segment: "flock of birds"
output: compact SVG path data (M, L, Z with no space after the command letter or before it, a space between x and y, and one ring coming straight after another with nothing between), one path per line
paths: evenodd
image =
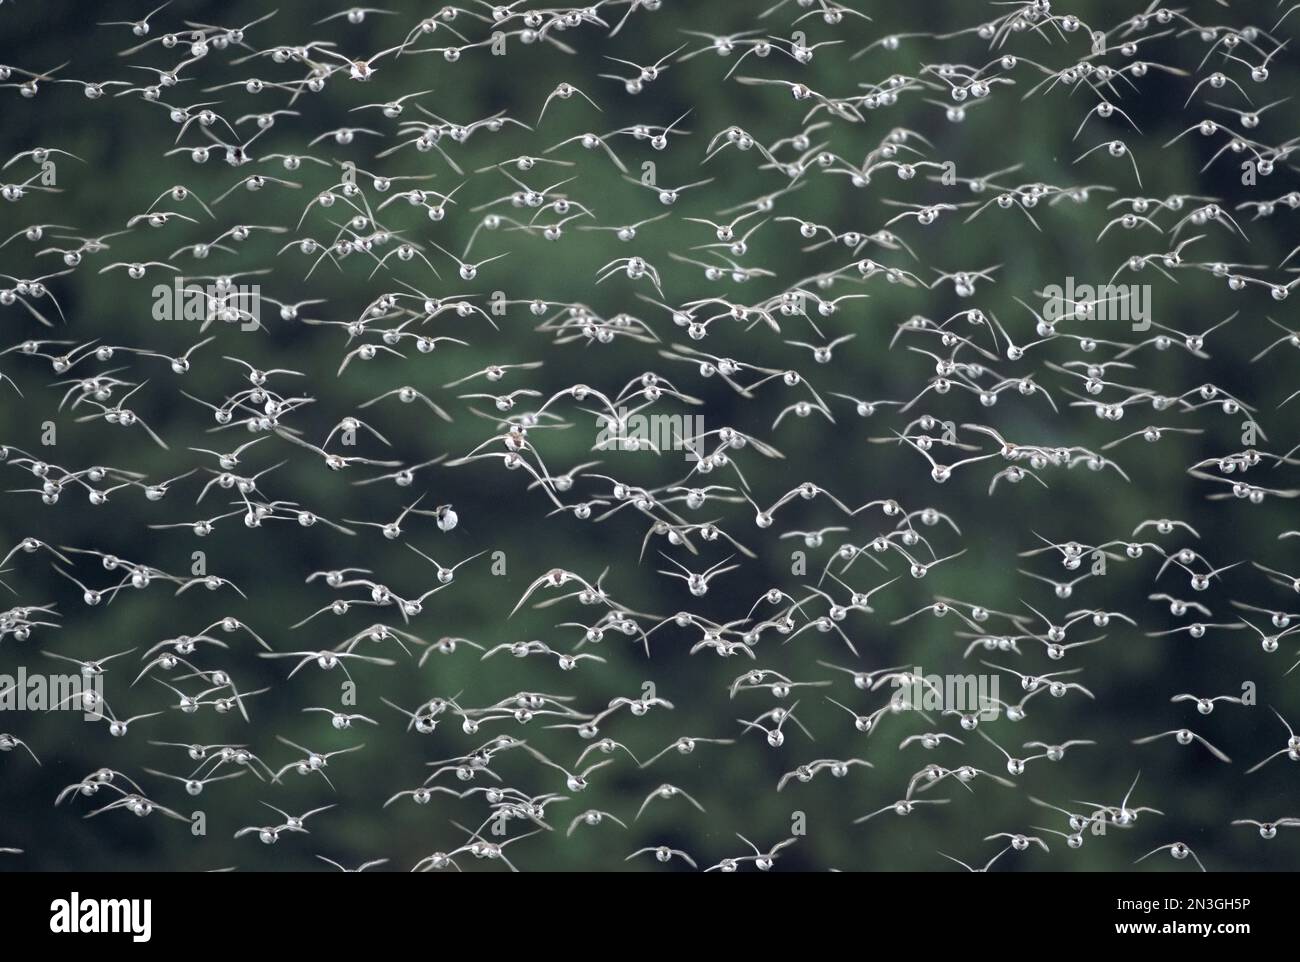
M1167 729L1138 733L1113 761L1128 791L1092 800L1025 797L1034 815L957 853L930 851L921 867L1003 868L1027 852L1114 845L1141 820L1158 846L1126 856L1203 863L1186 839L1161 835L1157 769L1170 742L1229 767L1210 720L1257 710L1273 731L1248 770L1300 760L1296 721L1274 707L1299 634L1300 566L1283 554L1300 530L1254 531L1258 558L1225 557L1200 530L1215 507L1294 500L1286 417L1225 386L1215 349L1250 344L1256 388L1300 336L1283 306L1300 279L1292 262L1256 263L1251 235L1299 208L1289 92L1268 80L1287 55L1291 8L1206 2L1204 12L1156 5L1098 25L1056 0L960 4L968 22L944 32L883 34L871 11L828 0L711 4L610 0L565 8L526 0L340 9L290 40L271 11L244 25L195 23L174 0L142 15L96 26L95 37L121 45L116 75L78 76L77 65L0 64L3 113L42 112L49 138L3 160L0 403L22 438L0 438L1 518L14 543L0 546L0 655L34 673L66 667L90 681L63 725L93 724L105 762L48 799L66 819L147 817L160 835L214 795L236 816L229 862L248 844L294 844L334 868L356 870L330 847L330 819L355 802L357 757L432 735L427 770L395 771L385 807L424 806L460 840L417 858L382 844L359 867L462 870L480 859L538 869L574 833L607 832L600 868L656 862L704 870L770 869L804 842L796 820L711 833L715 852L687 851L672 836L620 850L618 836L656 809L683 823L722 818L708 805L718 763L749 741L781 755L784 773L769 789L787 796L825 773L844 782L842 809L809 816L855 847L864 823L921 813L960 820L980 792L1017 792L1026 773L1106 750L1088 735L1089 706L1106 682L1078 662L1111 634L1259 642L1259 698L1219 671L1194 692L1168 692ZM140 520L143 545L232 543L272 556L301 527L332 549L305 577L320 607L253 624L237 613L276 584L124 557L88 527L76 543L51 540L42 521L78 500ZM1006 288L1007 267L939 262L928 251L981 226L1006 233L1007 252L1076 234L1076 212L1103 208L1111 284L1154 287L1149 324L1097 320L1112 295L1049 307L1042 290ZM1057 541L1015 524L1019 492L1075 482L1122 488L1177 435L1241 438L1240 444L1163 473L1198 510ZM86 96L107 120L129 109L156 136L155 202L93 225L59 199L85 162L60 141L60 99ZM442 610L465 579L493 577L498 545L476 542L471 489L487 482L510 507L523 542L550 515L609 562L593 570L538 564L470 637L438 636ZM1015 138L984 145L989 170L957 168L917 125L953 139L993 99L1010 112L1045 101L1079 123L1050 184L1018 161ZM1214 152L1205 170L1257 175L1254 198L1235 206L1174 170L1146 164L1134 105L1155 82ZM680 731L668 683L629 693L601 685L603 667L662 657L665 647L734 660L734 681L707 708L711 729ZM1000 681L999 696L964 705L909 660L882 667L872 648L943 618L967 671ZM929 505L945 484L1006 518L1023 560L1015 597L982 597L979 574L989 548L963 535L964 519ZM511 101L479 118L457 115L459 67L529 55L562 65L567 79L550 89L507 75ZM152 343L122 340L85 308L64 313L60 291L100 274L130 311L168 310ZM179 634L139 641L62 631L69 611L94 612L138 591ZM29 714L0 713L0 781L11 790L64 751L28 734ZM1206 277L1240 305L1229 317L1165 317L1158 291ZM898 397L825 389L888 349L913 386ZM966 586L890 621L876 614L881 600L941 578ZM1143 570L1150 607L1111 610L1106 566ZM321 740L291 739L257 719L271 700L320 720ZM1205 828L1271 837L1300 823L1300 806ZM687 72L711 96L672 112L652 91L665 74ZM82 423L116 439L113 466L83 463L72 439ZM545 690L509 691L498 681L509 658L550 666ZM813 715L854 734L853 757L818 758ZM338 368L313 374L267 344L327 345ZM868 792L882 755L944 757ZM319 671L355 700L300 705L302 677ZM613 777L628 786L617 812L584 806L583 790ZM787 131L767 140L728 120L729 98ZM873 497L871 465L888 462L906 480L906 496ZM438 675L441 656L475 662L471 687L452 691ZM553 270L592 296L552 300L534 285ZM36 854L12 818L0 838L11 866ZM1032 718L1057 698L1070 707L1072 739ZM219 715L228 740L195 745L191 717ZM849 491L814 480L843 457L860 481ZM421 678L425 700L400 702L384 687L396 676ZM800 77L822 60L835 62L836 89L815 89ZM808 436L835 458L787 459L782 447ZM648 583L680 599L680 610L640 610ZM756 596L738 590L750 571L791 573ZM340 500L337 513L309 503L289 473ZM298 778L320 802L300 810L277 794ZM229 612L203 627L193 607L209 592ZM918 312L896 317L871 306L901 291ZM353 407L338 400L347 381L383 387ZM186 183L217 168L226 190L205 197ZM806 217L812 197L835 197L835 223ZM791 673L790 653L815 647L817 673ZM1102 421L1106 444L1077 443L1088 414ZM203 395L190 386L200 368L229 387ZM440 442L454 424L476 440L455 450ZM740 15L746 29L714 34L709 21ZM651 24L676 47L637 43ZM548 379L579 364L592 383ZM345 284L356 305L320 295ZM562 454L579 435L587 458Z

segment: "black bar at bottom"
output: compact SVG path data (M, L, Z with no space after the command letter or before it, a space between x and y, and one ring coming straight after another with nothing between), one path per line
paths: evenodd
M565 920L593 919L595 927L583 926L581 940L595 949L602 943L600 919L617 920L625 938L630 924L649 941L674 930L685 918L702 936L713 926L731 943L761 938L769 950L788 938L793 946L821 927L874 940L873 932L926 933L939 940L998 939L1001 932L1017 943L1029 936L1079 942L1198 938L1218 946L1262 934L1280 938L1291 933L1284 907L1292 878L1273 874L912 874L810 875L746 873L731 877L663 878L642 874L537 878L536 873L512 874L499 864L483 863L464 873L448 872L421 879L371 871L353 879L341 873L79 874L0 874L5 933L12 938L114 942L128 951L141 944L182 950L232 937L259 939L279 929L295 948L320 947L334 953L356 946L373 949L378 938L397 946L431 938L473 938L502 950L501 933L525 944L578 937Z

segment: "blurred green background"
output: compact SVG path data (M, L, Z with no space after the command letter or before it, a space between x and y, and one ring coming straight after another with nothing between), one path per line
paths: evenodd
M0 717L0 727L29 741L44 765L13 753L0 758L0 844L26 849L0 869L307 869L386 856L394 869L458 845L487 812L481 797L381 804L425 778L425 762L460 754L505 730L567 766L585 745L572 733L498 723L466 736L450 714L432 736L409 733L380 695L408 708L436 694L481 707L520 690L569 695L587 712L651 683L676 709L614 718L603 731L645 759L682 735L738 739L637 770L625 757L592 776L589 789L548 811L555 831L506 849L521 869L616 869L638 847L670 843L706 865L745 852L735 833L772 846L804 812L808 833L782 854L781 868L948 870L938 850L980 865L999 849L985 834L1062 824L1027 799L1117 801L1141 769L1136 801L1165 811L1071 851L1008 853L999 869L1121 869L1156 845L1185 840L1211 869L1293 868L1300 838L1263 839L1229 820L1297 815L1294 769L1281 760L1248 777L1243 770L1283 745L1283 729L1266 705L1298 719L1290 643L1270 657L1250 630L1153 639L1116 621L1101 642L1051 664L1037 644L991 659L1026 671L1077 667L1097 699L1036 697L1025 721L986 726L1003 745L1092 737L1060 763L1033 762L1015 790L985 783L936 791L952 804L853 826L852 819L893 802L924 763L972 763L1002 773L998 753L976 736L931 752L897 743L930 726L908 712L861 736L817 688L804 691L797 714L817 740L790 729L779 751L737 723L773 707L764 693L726 694L749 660L688 653L699 634L664 627L642 646L612 633L594 650L608 661L560 673L553 659L432 655L421 670L389 643L357 650L397 657L397 667L355 666L360 711L382 722L338 733L304 706L338 706L340 675L257 658L247 637L195 663L230 670L243 690L274 686L249 702L253 723L205 712L144 720L122 740L68 712ZM756 302L800 278L853 262L843 247L806 253L793 223L767 223L743 260L779 276L717 285L666 255L715 240L708 228L688 222L781 188L786 180L751 154L727 150L700 166L709 138L734 123L765 143L799 133L804 109L783 90L722 81L732 62L708 53L673 66L636 98L595 74L622 70L602 54L648 64L702 31L749 30L766 3L665 3L660 14L637 13L613 40L590 28L561 34L580 54L510 42L509 53L387 57L369 85L335 77L321 95L303 95L250 152L305 152L393 176L432 174L431 190L461 189L441 224L398 201L379 220L424 248L443 277L390 258L388 277L361 254L306 275L311 259L280 246L299 237L332 238L344 206L299 216L335 175L310 163L298 171L167 156L178 128L139 95L89 100L72 84L47 84L33 101L0 90L0 156L49 145L86 160L57 162L59 191L0 206L4 238L31 223L68 223L87 236L118 230L177 182L209 202L254 170L306 185L233 193L198 223L136 229L51 286L69 323L48 333L18 306L3 312L4 346L44 335L181 353L198 339L192 324L152 321L150 290L167 272L134 283L106 263L154 259L240 223L289 226L202 261L176 258L188 277L271 267L261 291L281 301L327 298L312 316L347 321L400 278L430 293L580 301L606 317L624 310L646 320L667 348L685 336L622 275L595 284L601 264L636 252L661 270L670 303L714 295ZM1215 487L1186 477L1187 464L1241 449L1241 415L1130 412L1116 425L1067 405L1063 379L1041 365L1083 357L1072 343L1054 343L997 367L1006 377L1036 372L1061 409L1008 391L991 410L963 390L926 398L910 414L991 424L1014 441L1098 446L1149 422L1207 429L1112 451L1132 481L1079 468L985 493L996 462L968 467L940 487L917 452L867 443L908 423L891 409L862 421L845 402L830 402L837 420L774 418L803 392L769 384L750 402L636 341L558 345L517 305L496 324L444 315L423 329L472 342L336 370L349 345L343 329L282 322L268 306L264 333L221 326L182 378L156 357L115 360L147 383L130 404L173 448L60 410L47 363L7 354L0 362L25 395L0 386L0 439L74 470L101 463L167 479L206 461L186 446L226 449L249 439L242 431L207 435L212 419L177 390L217 403L247 383L223 354L308 375L272 383L318 399L289 422L318 444L343 415L359 414L394 443L391 450L363 437L354 453L415 463L466 453L494 432L455 395L440 386L489 364L545 360L545 367L501 383L551 392L582 381L612 393L648 369L702 400L707 430L733 425L772 443L785 460L735 455L763 506L808 479L855 507L877 497L949 512L963 533L927 528L937 553L968 552L923 580L904 577L843 625L863 656L855 660L835 634L765 635L756 662L800 681L834 679L831 695L863 712L881 706L817 660L870 669L907 663L935 673L982 671L949 618L889 623L942 595L1013 611L1026 601L1058 621L1077 607L1126 611L1150 632L1179 624L1148 592L1192 593L1150 555L1086 583L1065 603L1015 569L1064 578L1055 561L1015 557L1044 538L1094 543L1127 537L1143 518L1185 518L1216 566L1246 559L1293 571L1280 531L1298 526L1292 502L1205 501ZM1235 154L1198 173L1223 140L1194 135L1160 146L1213 110L1181 106L1195 81L1153 71L1118 101L1143 133L1095 117L1071 140L1092 101L1084 90L1020 98L1043 75L1024 62L959 124L947 120L939 91L905 93L894 107L814 134L842 157L858 160L896 126L916 131L964 178L1023 164L1008 182L1117 186L1118 192L1036 208L1037 232L1019 211L952 212L933 226L894 225L918 258L871 248L864 255L920 274L1001 267L973 298L872 280L821 327L828 336L857 333L824 367L783 341L817 339L802 319L784 318L782 333L718 322L695 348L805 375L820 395L910 400L932 374L932 339L889 338L914 313L939 321L975 305L995 314L1021 344L1033 339L1032 316L1015 302L1052 283L1106 281L1123 258L1173 246L1153 231L1112 231L1098 244L1110 199L1136 192L1129 164L1083 150L1114 136L1133 146L1148 197L1180 193L1219 197L1250 239L1211 224L1191 258L1276 266L1298 239L1291 208L1251 223L1234 206L1296 188L1292 166L1245 187ZM570 604L504 617L531 581L554 565L596 578L627 608L666 616L684 608L723 622L740 617L773 584L802 597L785 532L844 523L827 501L795 502L760 532L747 505L703 513L760 554L694 600L679 580L658 576L660 538L637 560L646 522L626 509L599 525L549 513L549 500L494 461L423 471L413 488L350 485L370 469L331 473L307 452L271 439L248 452L251 471L288 459L262 489L332 519L391 521L415 496L455 505L461 524L447 535L419 518L403 538L448 565L482 549L505 551L507 574L493 577L486 557L467 565L408 628L424 639L461 635L488 646L536 637L566 649L593 610ZM249 594L124 590L109 606L88 610L42 554L16 557L4 579L25 603L59 602L62 628L0 645L0 672L51 670L42 649L85 658L154 643L235 614L281 651L332 646L391 612L364 608L287 628L333 598L309 572L357 564L405 595L433 586L433 569L371 527L354 538L278 522L250 532L234 517L208 538L145 528L229 511L220 491L192 505L204 477L193 477L155 506L128 489L97 509L73 488L52 508L30 493L0 496L0 550L28 535L186 573L194 550ZM557 82L574 83L604 107L555 100L536 133L513 127L444 147L467 173L582 133L688 117L665 152L622 136L611 143L634 174L649 160L666 186L715 177L624 246L606 232L480 232L473 259L511 252L465 283L431 242L460 253L483 215L472 210L515 189L503 176L459 176L437 155L407 147L381 162L399 124L361 106L432 88L418 103L461 124L502 111L531 125ZM1240 312L1206 344L1212 360L1145 348L1120 380L1177 394L1209 380L1255 406L1272 451L1295 444L1290 347L1249 359L1295 321L1294 300L1276 304L1260 286L1235 294L1209 272L1181 270L1175 284L1146 271L1156 321L1193 332ZM973 35L848 56L882 34L964 29L1006 7L935 1L870 5L871 23L800 21L810 41L844 39L801 68L788 57L748 58L735 75L784 77L837 96L936 61L983 65L997 55ZM178 59L157 45L125 58L131 31L93 22L142 16L147 5L48 1L0 8L0 63L91 81L140 78ZM218 782L196 799L140 770L190 771L185 754L146 741L247 742L275 768L294 759L275 734L319 750L368 744L329 765L337 793L316 777ZM775 212L869 234L899 211L882 202L966 202L968 190L881 172L866 190L815 170ZM287 3L248 36L254 48L329 39L356 56L394 46L431 7L393 3L398 15L312 25L333 8ZM596 155L571 145L523 179L535 188L577 175L563 190L612 226L667 210ZM570 404L572 428L532 434L553 473L599 456L602 472L649 488L685 477L681 454L591 453L596 426ZM302 70L214 50L165 101L181 106L214 99L227 119L286 106L283 94L202 88L251 76L289 82ZM53 807L58 790L104 764L132 775L161 803L209 816L205 838L160 818L79 817L108 794ZM154 20L153 37L188 20L236 27L265 13L266 4L175 2ZM1244 565L1210 593L1215 622L1235 619L1229 598L1272 607L1295 601ZM230 836L241 825L270 824L259 798L292 812L336 802L338 807L273 847ZM128 684L135 655L107 676L107 698L119 716L159 710L173 697L155 683ZM868 758L875 768L774 791L780 775L813 758ZM494 765L508 785L566 794L561 775L514 751ZM1017 34L1004 50L1058 68L1085 54L1087 44ZM1222 706L1206 719L1168 701L1174 693L1237 694L1246 680L1259 686L1259 707ZM1234 757L1231 767L1169 740L1134 748L1129 740L1187 724ZM390 400L358 413L357 405L409 382L454 412L452 425ZM0 252L4 274L28 278L60 269L20 237ZM1142 56L1193 69L1207 45L1192 35L1151 41ZM1284 52L1250 94L1261 104L1293 92L1298 72ZM1273 6L1194 4L1186 12L1210 22L1271 18ZM1255 136L1279 144L1295 131L1290 101L1270 111ZM341 125L373 127L385 136L308 148L310 138ZM1108 27L1137 6L1079 1L1069 11ZM630 824L562 832L584 808L608 810ZM666 780L704 804L656 801L633 823L645 795ZM859 545L892 525L873 510L849 521ZM886 577L862 560L845 577L863 591ZM784 38L798 9L787 3L762 28ZM25 471L0 465L6 490L30 486ZM1099 337L1132 339L1122 322L1094 322ZM808 559L818 573L838 542L832 535ZM688 560L702 568L727 556L721 543ZM1283 466L1257 483L1286 488L1295 472ZM58 423L58 445L39 449L44 419ZM477 40L487 29L462 15L454 25ZM107 586L110 577L83 560L76 571ZM1161 857L1140 869L1185 868Z

